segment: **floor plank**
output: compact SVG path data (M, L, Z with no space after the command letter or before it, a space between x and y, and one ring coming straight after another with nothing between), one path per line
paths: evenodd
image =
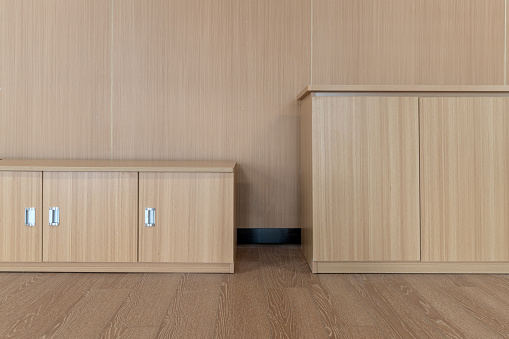
M23 305L14 311L11 311L1 318L11 324L7 325L4 321L0 326L3 329L0 332L0 338L30 338L35 337L37 333L62 312L67 309L79 299L94 283L94 279L90 277L85 277L78 279L68 279L69 275L58 275L59 281L52 281L50 288L43 291L29 303Z
M235 274L148 274L126 273L0 273L0 338L280 338L494 338L509 338L509 275L429 274L312 274L300 249L294 246L251 246L238 248Z
M207 338L212 336L215 330L216 324L217 313L223 279L223 275L217 274L183 274L180 280L174 297L165 315L163 323L158 334L158 338Z
M215 334L215 338L270 338L271 334L269 321L267 313L268 305L265 291L261 274L261 267L259 262L249 262L244 262L236 263L236 273L232 275L225 275L221 288L218 310Z
M123 302L119 309L103 330L102 338L118 337L127 328L133 327L140 328L159 328L164 320L164 315L172 299L175 295L177 288L181 279L181 275L175 274L143 274L141 278L136 284Z
M402 295L391 285L388 282L385 275L361 274L349 275L349 281L370 303L379 316L394 333L402 337L419 338L440 338L447 337L448 333L435 326L425 319L419 311L414 309Z
M453 323L471 338L504 338L502 336L481 320L470 310L464 307L453 299L448 293L444 292L441 282L436 281L442 279L436 275L426 275L408 274L401 277L411 283L414 288L435 307L439 313Z

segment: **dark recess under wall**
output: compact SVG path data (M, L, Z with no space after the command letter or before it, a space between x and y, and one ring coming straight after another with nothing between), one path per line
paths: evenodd
M237 228L237 244L301 244L301 228Z

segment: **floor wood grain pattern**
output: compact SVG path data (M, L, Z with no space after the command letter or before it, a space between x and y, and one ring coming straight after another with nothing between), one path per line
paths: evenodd
M242 246L238 248L235 274L194 274L76 273L0 273L0 338L148 338L363 338L509 338L509 275L397 274L311 274L300 248L293 246Z
M83 277L79 279L68 281L69 275L59 276L61 281L52 283L53 288L44 291L39 297L32 300L26 309L18 309L10 311L4 318L10 326L6 326L4 331L0 331L0 338L18 337L22 336L28 338L33 337L52 322L62 309L67 309L72 305L76 303L80 296L89 290L95 281L92 277Z

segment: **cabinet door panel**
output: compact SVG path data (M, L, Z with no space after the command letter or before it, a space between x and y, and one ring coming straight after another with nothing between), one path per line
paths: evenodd
M455 98L420 98L421 153L422 261L509 261L509 99L500 97L459 97Z
M233 210L234 200L233 173L140 173L140 195L139 262L188 262L229 263L233 262L233 243L234 239ZM147 207L155 209L155 226L151 227L145 226L144 214Z
M5 262L38 262L42 261L42 172L19 172L1 171L0 177L0 261ZM25 208L35 207L35 226L25 226Z
M419 169L418 102L416 97L314 97L313 102L313 176L314 260L319 261L405 261L420 260L419 197Z
M44 226L43 237L44 241L43 254L44 261L53 262L137 262L137 172L44 172L43 179L44 188L43 199L44 208L43 221ZM57 227L48 225L50 207L60 207L60 223Z

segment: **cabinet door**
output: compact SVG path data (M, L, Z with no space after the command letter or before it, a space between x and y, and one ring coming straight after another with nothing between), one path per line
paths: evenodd
M43 237L43 260L51 262L137 262L137 172L44 172L43 179L44 190L43 195L43 222L44 226ZM59 226L49 225L49 209L53 207L59 207Z
M418 99L411 97L314 97L313 102L312 128L313 178L314 261L420 261L419 194L419 156Z
M0 261L5 262L40 262L42 258L42 172L5 172L1 171L0 177ZM35 226L30 226L25 225L25 208L35 208Z
M213 263L233 263L234 235L233 213L234 199L234 186L233 173L140 173L140 202L139 219L140 225L139 232L139 262L190 262ZM155 226L145 226L145 208L155 208Z
M422 251L422 261L509 261L509 99L500 97L461 97L451 98L420 98L421 157Z

